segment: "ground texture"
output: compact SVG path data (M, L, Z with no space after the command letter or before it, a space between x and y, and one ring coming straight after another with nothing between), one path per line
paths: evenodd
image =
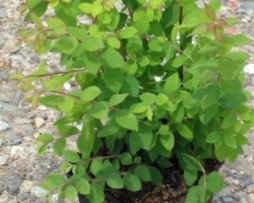
M33 144L35 139L40 133L49 132L54 132L52 125L53 121L59 116L56 112L49 110L42 106L35 110L31 110L31 106L24 101L23 92L17 88L16 82L10 80L9 76L16 72L21 72L28 73L35 69L40 60L47 59L48 66L53 70L59 69L58 64L58 57L54 55L50 55L38 57L30 48L19 42L16 31L25 27L33 26L23 22L20 16L20 5L23 0L1 0L0 3L0 104L0 203L45 203L46 201L40 198L46 193L38 187L38 183L42 180L44 175L55 170L61 161L49 153L44 158L38 158ZM224 164L220 170L225 179L225 187L222 192L214 196L212 203L254 203L254 130L248 134L249 140L249 144L245 147L245 151L244 155L240 156L234 164ZM221 11L222 15L231 16L237 16L241 18L243 23L227 32L233 33L244 33L254 39L254 1L222 0L224 5ZM254 107L254 43L242 48L252 55L245 68L246 76L246 88L251 92L253 96L249 102L249 105ZM54 197L53 202L60 203L61 201Z

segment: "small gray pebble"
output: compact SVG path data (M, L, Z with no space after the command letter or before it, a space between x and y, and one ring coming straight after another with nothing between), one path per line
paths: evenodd
M233 195L236 200L240 200L246 197L245 196L246 194L244 192L240 191L237 192L236 191Z
M21 137L16 134L13 132L9 134L8 139L8 144L11 145L11 146L20 144L22 141Z
M3 121L0 121L0 132L3 131L10 129L10 125L7 123Z
M26 193L22 192L18 194L17 199L19 201L24 201L28 199L29 197L29 193Z
M2 178L1 176L0 181L0 195L5 189L5 182Z
M234 201L235 200L231 197L222 197L223 202L226 203L233 203Z
M248 202L245 197L242 197L239 201L239 203L248 203Z
M6 187L7 191L10 195L14 195L18 194L20 185L21 185L21 181L22 182L20 178L16 175L11 175L7 177L6 183Z
M253 182L251 178L252 177L247 176L249 175L244 175L241 181L240 186L243 188L245 188L253 184Z

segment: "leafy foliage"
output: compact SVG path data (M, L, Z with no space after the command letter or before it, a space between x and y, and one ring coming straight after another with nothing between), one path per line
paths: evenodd
M59 192L60 197L74 200L78 193L85 194L90 202L103 203L105 187L120 189L124 188L130 191L142 190L142 182L150 182L159 186L162 182L162 171L172 166L171 160L177 160L183 172L185 181L189 188L185 203L196 203L205 202L211 197L212 193L220 191L223 186L223 180L217 172L206 173L204 166L207 159L213 159L222 162L226 160L233 161L242 151L242 146L248 142L244 135L253 125L254 111L246 105L248 94L243 88L243 65L248 57L246 53L235 51L234 47L243 45L249 42L248 37L241 35L230 36L223 31L237 21L230 19L220 19L217 14L220 4L217 0L213 0L198 7L195 0L91 0L87 1L79 0L27 0L24 5L25 19L34 23L36 28L32 30L24 30L20 32L25 41L33 45L38 54L53 52L59 53L61 57L61 64L67 69L63 72L49 73L44 62L30 75L15 74L13 78L21 81L23 89L29 92L33 107L40 103L63 113L55 123L60 135L56 138L48 133L37 137L36 144L40 156L46 152L48 144L53 143L53 151L56 155L65 157L66 162L59 167L64 174L70 171L74 174L69 180L58 174L50 174L42 185L46 189ZM69 137L77 137L77 150L69 148L67 144ZM75 79L75 88L67 91L64 88L64 84ZM50 8L54 10L54 15L50 17L44 13ZM34 87L35 81L41 84L41 89Z

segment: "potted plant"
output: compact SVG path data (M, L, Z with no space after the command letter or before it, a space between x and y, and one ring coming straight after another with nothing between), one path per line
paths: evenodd
M223 179L216 171L225 160L234 161L241 152L243 145L248 142L245 135L253 125L253 110L246 105L249 94L243 88L244 75L243 66L249 55L234 48L248 43L249 39L242 35L229 35L224 32L226 28L238 22L235 18L222 19L217 16L221 4L216 0L197 6L196 0L44 0L26 0L24 5L25 19L35 24L35 29L20 31L21 36L34 47L38 54L53 52L59 53L61 57L61 64L66 70L59 72L49 72L44 62L30 75L17 74L12 77L20 80L24 89L28 91L33 106L39 103L62 112L62 116L54 123L59 132L57 137L47 134L40 135L36 141L39 154L43 156L49 144L56 155L64 157L66 161L61 165L59 174L48 174L41 187L74 201L80 193L80 201L95 203L108 202L155 202L160 201L193 203L208 202L213 193L220 191L223 187ZM71 139L76 140L76 148L68 148L66 143ZM72 80L73 88L66 90L63 85ZM49 8L54 15L44 15ZM40 88L36 87L34 82L41 84ZM66 178L65 173L69 173L70 177Z

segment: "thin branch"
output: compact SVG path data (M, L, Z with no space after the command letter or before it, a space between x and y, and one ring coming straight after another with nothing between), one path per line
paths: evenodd
M84 71L86 70L84 67L83 69L79 69L71 71L63 71L51 73L44 74L32 75L25 76L25 78L36 77L45 77L55 75L69 74L72 73Z

